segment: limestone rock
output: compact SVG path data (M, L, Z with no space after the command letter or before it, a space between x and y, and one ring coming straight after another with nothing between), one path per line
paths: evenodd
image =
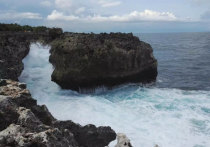
M91 147L102 147L106 146L112 141L116 139L116 133L109 127L98 127L98 128L94 125L88 125L84 126L84 127L71 121L57 121L54 123L54 127L56 127L62 130L64 129L68 129L73 134L75 139L80 146Z
M132 147L132 146L130 142L130 141L125 134L119 133L117 135L117 139L118 141L116 146L114 147Z
M51 129L41 132L31 132L31 130L26 127L22 127L19 125L11 124L8 128L1 132L0 133L0 146L7 146L24 147L22 146L29 147L35 147L33 146L40 147L76 147L78 146L74 139L72 134L67 130L61 131L55 128L56 129Z
M116 133L109 127L97 127L93 125L82 126L71 121L59 121L54 118L48 110L46 106L39 106L36 101L31 96L30 92L22 87L19 86L23 84L21 83L10 80L5 80L4 86L0 86L0 147L8 146L23 147L21 146L30 147L38 146L41 147L74 147L78 146L91 147L103 147L108 145L112 141L116 139Z
M22 61L26 56L29 52L30 48L30 43L39 41L44 43L45 42L49 42L52 40L48 33L36 33L38 34L19 32L15 33L9 32L1 32L0 35L0 78L4 79L8 79L17 80L21 73L24 68Z
M69 33L65 33L57 39L52 42L50 61L55 67L55 69L52 75L52 80L65 89L70 89L74 90L79 91L79 88L87 88L100 86L113 87L124 83L135 82L148 82L156 80L157 74L157 61L153 55L153 51L152 47L148 44L144 42L140 41L138 37L133 36L133 34L112 33L108 34L104 33L99 34Z
M47 125L52 125L53 121L57 120L55 119L44 105L42 106L37 105L37 101L32 98L30 93L27 89L23 89L18 86L22 83L10 80L6 80L7 85L3 86L0 87L0 131L4 129L10 124L15 123L15 125L18 121L18 117L20 116L20 112L18 112L19 108L20 107L24 107L31 110L30 111L44 124Z

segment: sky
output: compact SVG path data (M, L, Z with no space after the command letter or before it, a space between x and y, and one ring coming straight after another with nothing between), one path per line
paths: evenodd
M210 0L0 0L0 23L17 23L23 25L25 25L55 27L61 27L64 31L77 32L93 32L97 33L102 32L118 32L149 33L181 32L210 32Z

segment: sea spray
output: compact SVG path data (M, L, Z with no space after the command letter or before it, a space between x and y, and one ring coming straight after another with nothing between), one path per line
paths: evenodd
M19 79L22 82L27 83L27 87L32 94L33 98L37 99L39 104L45 104L53 115L58 119L63 120L71 120L82 125L93 124L97 126L110 126L118 133L124 133L130 138L132 145L136 147L153 147L156 143L161 147L196 147L200 146L205 147L210 147L210 138L210 92L206 91L189 91L176 89L149 87L144 87L136 85L126 85L100 93L86 95L78 94L77 92L69 90L63 90L57 85L51 81L51 75L53 71L53 66L48 62L49 58L49 47L43 47L39 44L32 44L30 52L27 57L23 60L25 69ZM113 147L116 142L109 144Z

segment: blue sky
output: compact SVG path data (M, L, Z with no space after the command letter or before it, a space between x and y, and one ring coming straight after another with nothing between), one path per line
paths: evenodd
M65 31L80 32L125 32L142 33L165 32L193 32L210 31L210 0L17 0L0 0L0 23L17 23L23 25L28 24L34 26L42 25L50 27L62 27Z

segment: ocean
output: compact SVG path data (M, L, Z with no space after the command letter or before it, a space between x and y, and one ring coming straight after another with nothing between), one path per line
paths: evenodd
M162 33L158 34L133 34L148 43L153 47L154 55L158 61L158 74L157 81L146 85L129 83L131 84L122 85L113 89L102 92L99 91L93 94L78 94L77 92L69 90L63 90L57 85L51 81L51 75L53 71L53 66L48 62L49 58L49 46L43 46L38 43L31 44L31 50L27 57L23 60L24 64L24 70L19 78L20 82L27 83L27 87L30 91L33 98L37 100L40 105L45 104L54 117L60 120L71 120L82 125L93 124L97 126L110 126L118 133L123 133L127 135L134 147L153 147L157 144L161 147L210 147L210 33ZM109 146L113 147L117 141L112 141Z

